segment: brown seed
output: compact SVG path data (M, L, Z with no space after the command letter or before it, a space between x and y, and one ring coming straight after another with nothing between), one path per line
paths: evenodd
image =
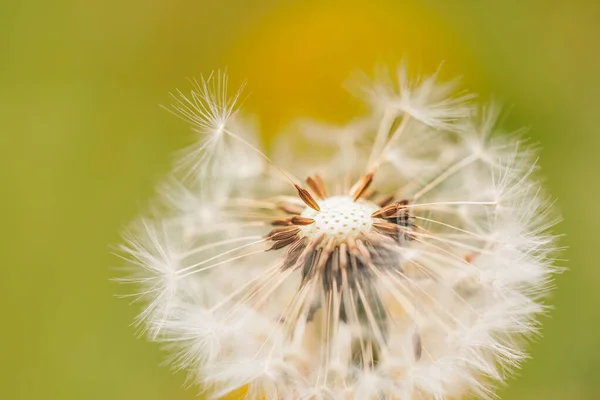
M389 194L383 198L377 203L380 207L384 207L390 204L393 200L395 196L393 195L395 194Z
M323 189L319 183L315 178L309 176L309 177L306 178L306 182L313 192L317 197L318 198L322 200L326 197L325 193L323 193Z
M297 235L300 231L300 229L294 227L294 228L286 230L284 230L276 232L271 232L268 237L272 240L274 241L285 240L291 237L293 237Z
M303 265L306 261L308 257L317 247L323 240L325 236L326 235L322 233L312 238L305 247L302 253L299 257L297 263L297 265Z
M315 220L311 218L302 217L298 216L295 216L291 218L291 224L296 225L309 225L315 222Z
M293 243L298 239L294 236L284 240L280 240L275 242L268 250L278 250L283 248Z
M301 214L304 208L301 206L296 204L288 203L280 203L282 204L278 204L278 208L287 213L288 214L293 214L297 215Z
M373 218L391 218L400 216L406 211L407 207L407 200L402 200L397 202L390 204L374 212L371 216Z
M352 193L353 201L355 201L359 199L365 192L372 182L374 177L374 173L371 172L363 176L354 186L351 192Z
M316 211L320 211L320 207L316 201L308 191L295 184L296 185L294 185L298 192L298 194L301 199L306 205L310 207Z
M391 235L395 235L399 233L400 229L398 225L392 223L386 222L376 222L372 224L374 228L383 233Z
M276 226L287 226L292 225L292 223L291 219L287 218L284 218L280 219L276 219L272 220L271 225Z
M285 270L291 268L295 266L299 258L303 252L306 246L306 238L298 240L292 244L288 249L284 259L284 262L281 269Z
M319 186L322 194L323 194L324 198L328 197L328 193L326 185L323 179L320 174L316 173L314 177L315 180Z
M271 238L274 235L283 232L289 232L298 229L297 227L291 226L277 226L271 230L267 236L267 238Z

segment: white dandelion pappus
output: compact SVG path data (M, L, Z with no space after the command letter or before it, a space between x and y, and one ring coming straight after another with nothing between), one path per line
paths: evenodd
M276 163L259 149L257 137L242 128L234 100L226 97L226 77L221 73L200 81L189 97L178 93L173 110L191 123L200 140L188 150L168 183L161 187L159 205L128 232L123 249L136 273L127 280L140 286L137 296L148 304L138 318L154 340L166 343L173 353L173 366L190 372L190 378L212 399L242 390L248 399L456 399L469 395L492 397L495 384L524 361L523 339L537 331L536 317L546 309L540 301L552 282L555 239L548 229L557 222L538 184L533 153L516 138L496 134L497 107L473 108L468 94L452 98L453 84L437 83L435 76L409 83L404 67L399 68L397 85L387 78L362 91L373 112L349 126L350 145L335 146L344 140L344 127L333 127L335 137L327 137L327 125L302 124L309 135L290 134L275 147L286 150ZM308 174L304 184L292 175L299 172Z

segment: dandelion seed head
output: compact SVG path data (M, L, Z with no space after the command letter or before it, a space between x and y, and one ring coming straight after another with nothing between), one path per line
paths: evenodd
M413 80L402 64L393 75L385 72L354 90L371 108L344 127L305 121L292 125L275 146L275 154L266 154L261 148L255 126L235 108L239 92L229 98L225 74L217 74L195 82L189 97L178 91L172 110L191 124L198 140L182 153L170 177L159 189L159 202L127 233L122 251L134 273L123 281L136 284L135 301L146 304L137 320L151 339L167 345L174 368L188 370L190 383L197 383L210 399L243 392L248 399L455 399L467 396L493 397L494 387L525 360L524 339L540 330L536 317L547 309L542 301L559 269L552 264L556 238L549 230L558 220L540 185L534 152L518 135L498 131L499 107L492 105L476 108L471 94L456 92L457 81L440 82L436 74Z

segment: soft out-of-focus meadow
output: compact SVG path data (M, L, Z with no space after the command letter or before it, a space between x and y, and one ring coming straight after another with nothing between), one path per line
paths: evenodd
M370 71L377 62L395 63L405 57L414 68L432 72L443 59L445 75L463 74L465 87L502 100L512 111L506 123L510 129L529 124L531 137L542 146L540 161L547 178L547 188L557 198L565 220L559 227L570 271L559 277L551 302L556 307L544 322L544 337L531 346L532 358L501 393L504 399L600 399L600 270L598 266L600 207L600 155L600 5L594 1L442 1L408 2L396 0L346 1L202 1L53 1L29 0L4 2L0 7L0 203L2 209L0 294L2 309L0 332L0 399L170 400L195 398L197 389L183 389L185 374L172 374L161 362L164 358L157 346L137 338L130 324L137 310L112 295L119 290L109 279L119 261L110 254L110 245L118 242L120 229L142 209L156 182L168 170L173 152L190 142L189 127L158 107L169 102L168 91L190 87L186 79L227 66L233 84L249 81L245 109L258 113L267 139L297 115L342 120L356 110L356 106L340 85L356 67Z

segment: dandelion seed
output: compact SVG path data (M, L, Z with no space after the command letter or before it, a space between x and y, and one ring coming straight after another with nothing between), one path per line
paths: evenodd
M166 343L173 352L173 366L189 371L191 381L198 384L210 399L244 391L249 399L456 399L470 395L492 397L495 385L526 358L521 341L537 331L536 316L546 309L541 301L558 269L553 266L554 236L548 231L557 220L539 185L532 150L514 137L496 133L497 107L473 108L470 94L452 95L454 84L438 84L436 75L412 83L401 65L397 83L380 77L360 92L373 107L371 114L355 120L347 129L337 126L325 141L317 124L303 124L305 145L287 145L283 165L261 151L253 135L236 122L235 100L240 96L226 97L226 77L221 73L195 83L189 98L178 92L172 110L191 123L201 138L185 152L169 182L160 189L161 205L129 231L122 249L135 273L124 281L137 284L136 300L147 302L138 319L154 340ZM311 171L303 181L293 177Z

